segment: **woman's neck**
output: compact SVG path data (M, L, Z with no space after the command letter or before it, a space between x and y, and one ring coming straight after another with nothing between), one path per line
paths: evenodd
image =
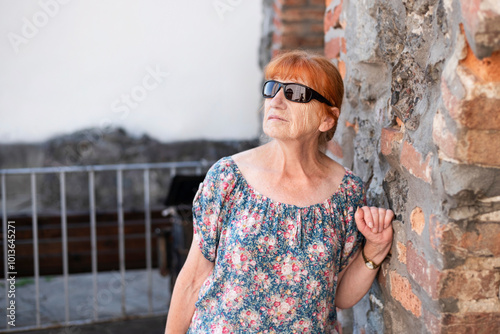
M324 155L317 148L317 144L309 142L310 143L306 143L295 141L282 141L274 140L267 144L265 153L267 156L266 160L269 168L278 173L280 177L295 178L318 176L319 173L324 172L326 167L324 159Z

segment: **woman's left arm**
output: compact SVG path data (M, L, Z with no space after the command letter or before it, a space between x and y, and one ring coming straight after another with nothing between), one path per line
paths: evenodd
M393 211L380 208L364 206L358 209L355 214L355 220L358 230L363 234L366 239L363 251L366 258L372 261L376 264L380 264L385 258L389 252L392 244L393 236L392 221L394 217ZM370 288L376 276L378 269L369 269L359 249L351 263L339 273L337 290L335 300L336 307L343 309L352 307L365 295Z

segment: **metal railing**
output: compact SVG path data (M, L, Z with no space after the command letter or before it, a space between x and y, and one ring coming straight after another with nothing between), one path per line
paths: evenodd
M1 181L2 220L3 234L4 273L5 281L11 273L8 266L7 256L8 252L7 233L8 226L6 177L10 175L30 175L33 250L36 322L34 326L15 327L9 326L8 321L5 329L0 328L0 331L17 331L31 329L40 329L54 326L54 324L41 324L40 309L40 275L38 225L37 194L36 188L37 182L37 175L50 173L59 175L60 189L60 215L61 219L62 259L64 290L64 322L61 326L98 322L99 316L97 301L98 287L98 272L96 218L95 172L116 171L119 256L119 269L121 280L121 313L123 318L132 316L127 314L125 286L126 286L124 215L123 190L123 171L136 170L143 170L145 240L146 266L147 277L148 315L154 315L153 310L152 271L152 248L150 194L150 169L166 169L170 171L170 177L175 176L178 170L187 169L193 169L198 176L209 167L209 162L203 160L192 162L143 163L135 164L98 165L53 167L6 169L0 169ZM86 172L88 176L91 252L91 267L93 287L93 312L92 319L74 321L70 320L70 314L68 250L68 230L66 196L66 174ZM6 306L9 307L9 284L5 284Z

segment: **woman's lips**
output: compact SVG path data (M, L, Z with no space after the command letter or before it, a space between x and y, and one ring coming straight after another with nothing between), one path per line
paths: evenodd
M268 118L268 120L274 120L287 121L287 120L276 115L270 115Z

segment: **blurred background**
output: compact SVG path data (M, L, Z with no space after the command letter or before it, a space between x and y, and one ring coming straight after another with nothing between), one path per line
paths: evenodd
M261 71L258 62L258 52L262 21L262 1L201 1L197 2L148 0L67 1L29 0L16 1L2 0L0 6L0 57L0 143L32 143L91 127L101 128L120 127L133 136L147 135L163 142L196 139L227 140L253 139L258 136Z

